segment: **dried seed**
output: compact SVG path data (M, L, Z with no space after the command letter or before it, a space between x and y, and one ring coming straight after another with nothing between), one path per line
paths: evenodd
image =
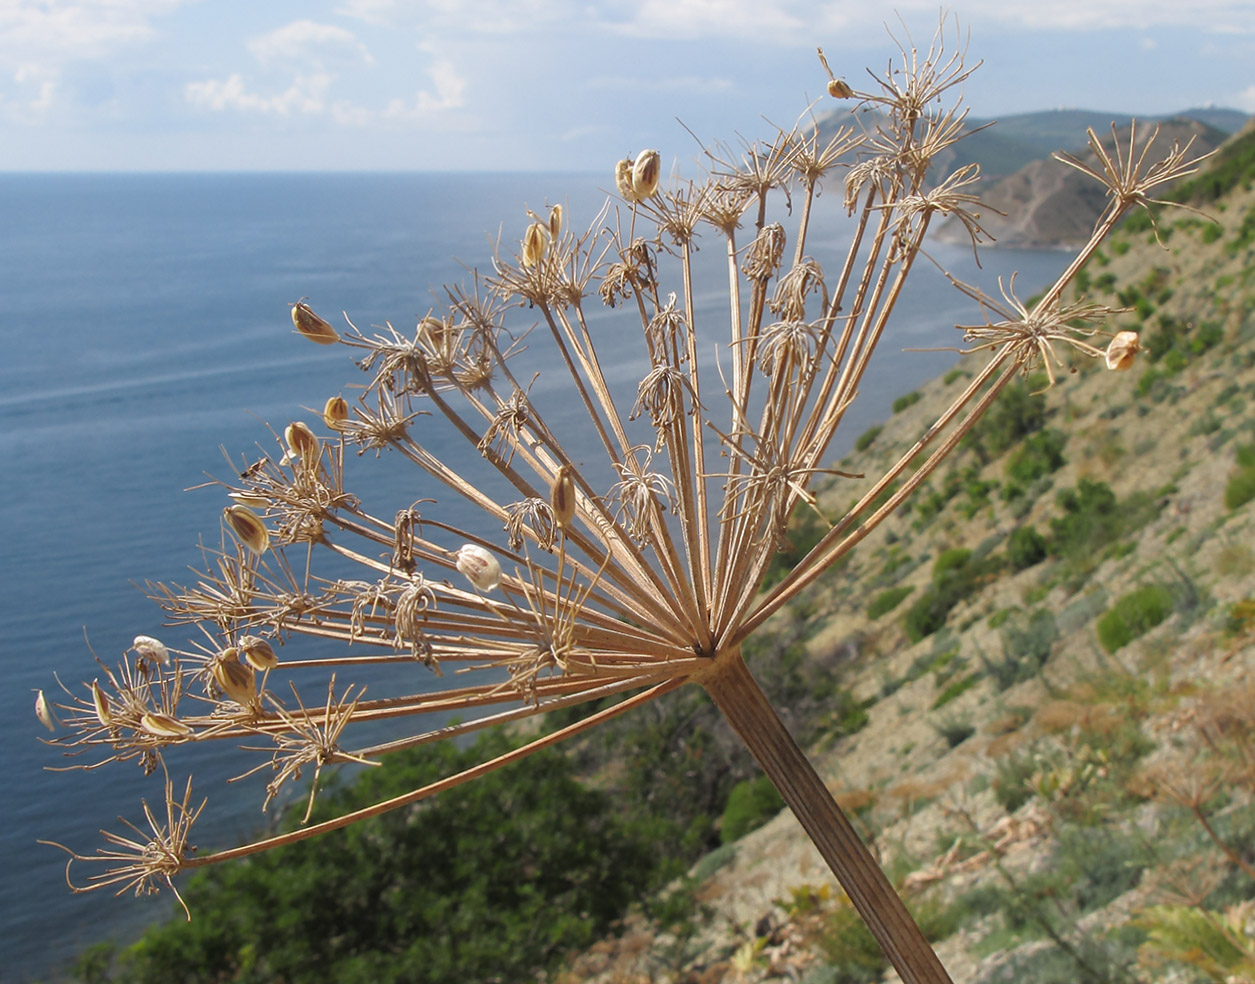
M343 430L343 424L349 419L349 408L346 400L339 394L328 399L324 407L323 418L327 428L334 430Z
M261 637L248 635L240 638L237 645L239 657L255 670L260 671L271 669L279 664L279 660L270 644Z
M37 694L34 705L37 718L49 731L55 731L58 723L47 701L42 689L35 692Z
M238 651L233 647L228 647L212 662L212 674L219 687L235 702L242 705L251 704L255 698L255 676L251 668L240 663L238 659Z
M145 712L141 717L141 728L149 733L158 737L173 738L185 737L193 733L192 728L170 715L158 712Z
M842 80L834 78L827 83L827 90L830 96L841 99L848 99L853 97L854 93L850 86Z
M133 641L131 649L143 659L150 660L165 666L170 664L170 655L167 647L157 639L144 635L137 635Z
M656 150L646 150L639 154L632 168L631 183L637 201L643 201L656 193L660 175L660 153Z
M490 591L496 589L499 585L502 572L500 564L492 554L481 546L466 544L459 548L456 555L456 567L472 584L479 591Z
M1137 332L1130 331L1121 331L1114 335L1105 352L1105 364L1108 369L1114 371L1125 371L1132 367L1137 353L1140 349L1140 340Z
M113 728L113 718L106 695L97 680L93 680L91 686L93 701L97 718L104 728Z
M269 535L266 526L259 517L243 505L234 505L224 509L224 519L233 532L246 547L256 554L264 553L269 548Z
M522 248L522 261L525 266L536 267L544 257L548 242L548 231L545 225L537 221L530 224L523 239Z
M554 205L551 209L549 217L549 234L551 242L556 243L560 235L562 227L563 210L561 205Z
M615 176L616 187L621 197L633 204L638 200L633 187L633 162L631 158L626 158L616 163Z
M320 447L318 439L312 430L303 421L297 421L289 424L285 429L284 436L291 457L306 462L316 460L320 453Z
M576 505L575 487L573 477L573 466L569 464L564 464L559 469L551 488L551 505L555 524L561 529L566 530L574 517Z
M259 509L265 509L270 505L269 500L263 496L246 492L234 491L228 494L235 502L247 507Z
M310 307L302 300L293 305L291 312L291 317L296 330L303 336L318 344L327 345L333 344L339 341L340 337L332 325L312 311Z

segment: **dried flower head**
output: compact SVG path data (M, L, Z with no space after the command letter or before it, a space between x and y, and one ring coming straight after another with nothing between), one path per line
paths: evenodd
M164 824L145 807L153 835L109 840L101 883L148 890L187 867L231 860L414 803L691 683L705 689L784 794L906 984L949 980L880 868L788 734L741 660L741 644L816 582L931 476L1014 378L1040 364L1050 374L1068 358L1104 358L1119 368L1135 344L1121 335L1100 349L1106 307L1066 300L1068 285L1127 208L1147 203L1154 186L1193 167L1179 147L1148 165L1150 145L1119 147L1095 167L1068 161L1108 187L1109 208L1074 262L1032 305L1018 301L1012 278L999 299L955 281L985 315L962 330L967 354L982 361L969 384L882 476L821 502L819 481L857 478L824 466L879 343L893 337L896 306L937 214L956 216L975 244L980 235L973 169L959 167L938 183L928 171L963 133L962 83L972 71L939 32L925 51L905 44L870 94L856 93L827 70L830 91L878 109L873 133L844 129L821 147L816 126L777 131L768 141L706 150L709 173L674 192L659 192L660 152L648 150L615 166L617 194L577 235L558 206L532 219L519 249L497 249L491 274L446 290L410 336L386 325L339 336L301 302L292 308L296 330L318 342L343 341L368 379L351 410L336 396L323 411L338 440L323 442L304 424L292 423L278 439L283 456L232 467L221 549L208 549L192 586L149 585L173 625L196 625L203 637L165 663L136 639L135 656L62 702L69 733L51 741L156 768L183 745L267 737L274 792L308 765L376 760L386 752L584 703L603 708L509 753L391 800L254 843L188 859L186 832L200 811L166 789ZM354 494L348 463L368 449L393 456L482 515L479 521L451 519L433 499L381 510ZM850 248L831 270L807 252L822 178L847 170L835 212L853 215ZM455 668L454 690L414 685L365 700L358 679L336 697L334 672L371 673L415 658L436 673ZM463 722L425 726L388 745L352 746L353 724L454 712ZM764 583L798 508L821 517L818 541L779 579ZM324 706L309 706L275 682L295 671L331 679ZM524 338L548 397L532 399L515 362ZM715 241L721 269L712 282L693 261L698 236ZM624 359L614 342L636 343L639 360ZM576 414L560 423L545 413L551 403ZM716 318L694 298L722 298ZM187 695L183 672L206 692ZM610 325L590 324L590 305ZM830 502L853 503L830 518Z

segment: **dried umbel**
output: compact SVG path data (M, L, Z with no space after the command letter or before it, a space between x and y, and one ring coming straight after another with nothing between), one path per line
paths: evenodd
M292 309L297 330L318 342L340 341L368 377L349 413L337 401L324 409L328 440L295 422L275 437L273 450L224 479L223 535L191 587L153 586L171 624L197 627L199 635L167 665L140 645L85 690L65 690L61 745L165 774L166 760L192 744L256 752L259 733L272 742L250 769L274 771L265 799L308 764L377 760L387 752L586 702L602 708L501 757L380 804L236 848L191 855L185 838L200 810L166 783L166 817L147 812L152 835L110 838L111 849L71 862L106 866L88 882L149 889L183 870L249 855L413 803L692 683L705 689L772 778L907 984L949 979L887 880L781 723L741 660L741 644L817 581L930 477L1017 375L1095 358L1122 368L1136 345L1120 334L1104 347L1106 309L1069 296L1069 283L1128 209L1152 203L1155 188L1192 170L1184 147L1154 163L1154 140L1100 152L1097 166L1066 160L1107 189L1107 210L1067 271L1031 305L1017 300L1012 279L999 299L957 282L983 316L959 328L975 368L969 383L887 471L821 501L817 482L862 480L825 467L832 443L881 340L900 348L892 318L933 222L954 216L975 242L981 234L971 165L929 176L964 130L959 94L970 71L938 34L927 51L910 45L866 93L852 93L828 71L833 92L876 109L874 134L845 128L821 143L817 126L797 126L737 153L710 148L711 174L668 189L660 183L660 153L646 150L614 169L618 194L581 234L558 209L532 219L520 247L498 250L491 273L450 288L410 335L388 326L336 335L302 303ZM365 449L398 457L445 496L379 508L355 495L348 463L370 463ZM823 535L784 577L762 586L798 507L822 516ZM812 205L851 215L849 250L829 259L811 241ZM416 724L410 736L381 746L357 737L355 724L455 712L462 723ZM453 690L394 684L400 660L451 674ZM714 282L699 282L692 256L699 238L724 264ZM535 398L518 366L523 339L546 394ZM456 521L441 510L453 495L482 518ZM327 699L307 702L296 687L314 677ZM605 347L618 341L636 345L637 362ZM714 314L694 303L697 296L723 298ZM335 672L356 674L337 698ZM819 196L826 180L845 194ZM828 501L853 504L830 516Z

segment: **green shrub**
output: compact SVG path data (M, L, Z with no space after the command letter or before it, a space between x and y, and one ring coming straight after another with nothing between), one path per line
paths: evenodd
M1035 677L1048 660L1054 645L1061 636L1053 614L1045 609L1037 609L1029 615L1017 610L1001 624L1002 659L997 661L984 658L985 669L1002 691L1016 684Z
M913 391L895 399L892 405L893 412L896 413L903 411L918 402L923 396L917 391Z
M946 742L948 748L954 749L973 735L977 729L966 719L943 719L935 724L935 728Z
M1066 434L1054 429L1045 429L1029 435L1008 459L1005 468L1006 475L1018 485L1026 486L1060 468L1066 462L1062 452L1067 440Z
M1255 468L1243 468L1234 474L1229 480L1226 486L1224 499L1226 508L1232 510L1238 508L1255 497Z
M778 791L764 774L755 778L742 781L731 788L723 815L720 833L721 840L727 845L766 823L784 808L785 804Z
M1004 757L999 760L992 786L994 797L1007 813L1013 813L1031 798L1033 792L1029 783L1037 770L1037 759L1029 750Z
M887 589L876 596L867 608L867 617L871 620L875 620L893 609L913 591L913 587L904 585Z
M903 621L903 627L912 642L917 642L941 628L944 624L949 613L956 605L979 589L1001 566L1000 558L978 557L971 550L964 548L953 548L941 552L934 565L932 583L908 610Z
M179 919L151 930L125 956L125 980L139 984L176 981L291 982L334 981L411 982L530 980L565 951L594 943L655 881L660 852L654 841L631 834L606 794L586 788L574 778L574 762L557 752L543 752L425 802L420 812L399 811L360 823L331 837L318 838L191 876L181 890L197 917L190 924ZM399 752L381 768L364 771L356 782L315 807L316 820L421 786L509 748L508 739L491 733L467 750L444 744Z
M1147 584L1121 597L1098 621L1096 627L1100 642L1107 652L1113 653L1164 621L1173 611L1173 596L1166 586L1158 584Z
M934 699L933 709L939 709L958 697L977 684L980 679L980 673L973 673L952 682Z
M949 386L958 379L968 375L964 369L956 368L947 372L943 377L943 384Z
M1008 538L1007 549L1007 557L1012 569L1017 572L1035 565L1046 558L1048 550L1047 540L1031 525L1016 527Z
M855 449L860 452L866 450L875 440L879 435L883 429L883 425L875 425L867 430L856 439L855 445Z
M1046 417L1044 397L1032 385L1036 380L1018 380L1007 386L997 401L965 438L965 443L974 448L983 461L989 461L998 456L1044 425Z

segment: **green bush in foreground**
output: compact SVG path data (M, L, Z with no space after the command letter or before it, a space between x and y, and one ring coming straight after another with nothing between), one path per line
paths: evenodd
M1098 620L1097 631L1101 645L1109 653L1113 653L1162 622L1173 612L1173 598L1168 589L1161 584L1147 584L1123 596Z
M604 793L580 785L566 756L547 751L413 807L349 827L334 837L316 839L258 856L243 864L211 869L189 880L184 894L197 916L191 923L176 921L149 932L122 957L122 980L139 984L217 982L432 982L528 979L567 950L591 944L651 885L658 852L648 838L634 834ZM467 751L445 744L403 752L381 769L368 771L315 813L340 810L405 791L508 748L506 738L488 734Z

